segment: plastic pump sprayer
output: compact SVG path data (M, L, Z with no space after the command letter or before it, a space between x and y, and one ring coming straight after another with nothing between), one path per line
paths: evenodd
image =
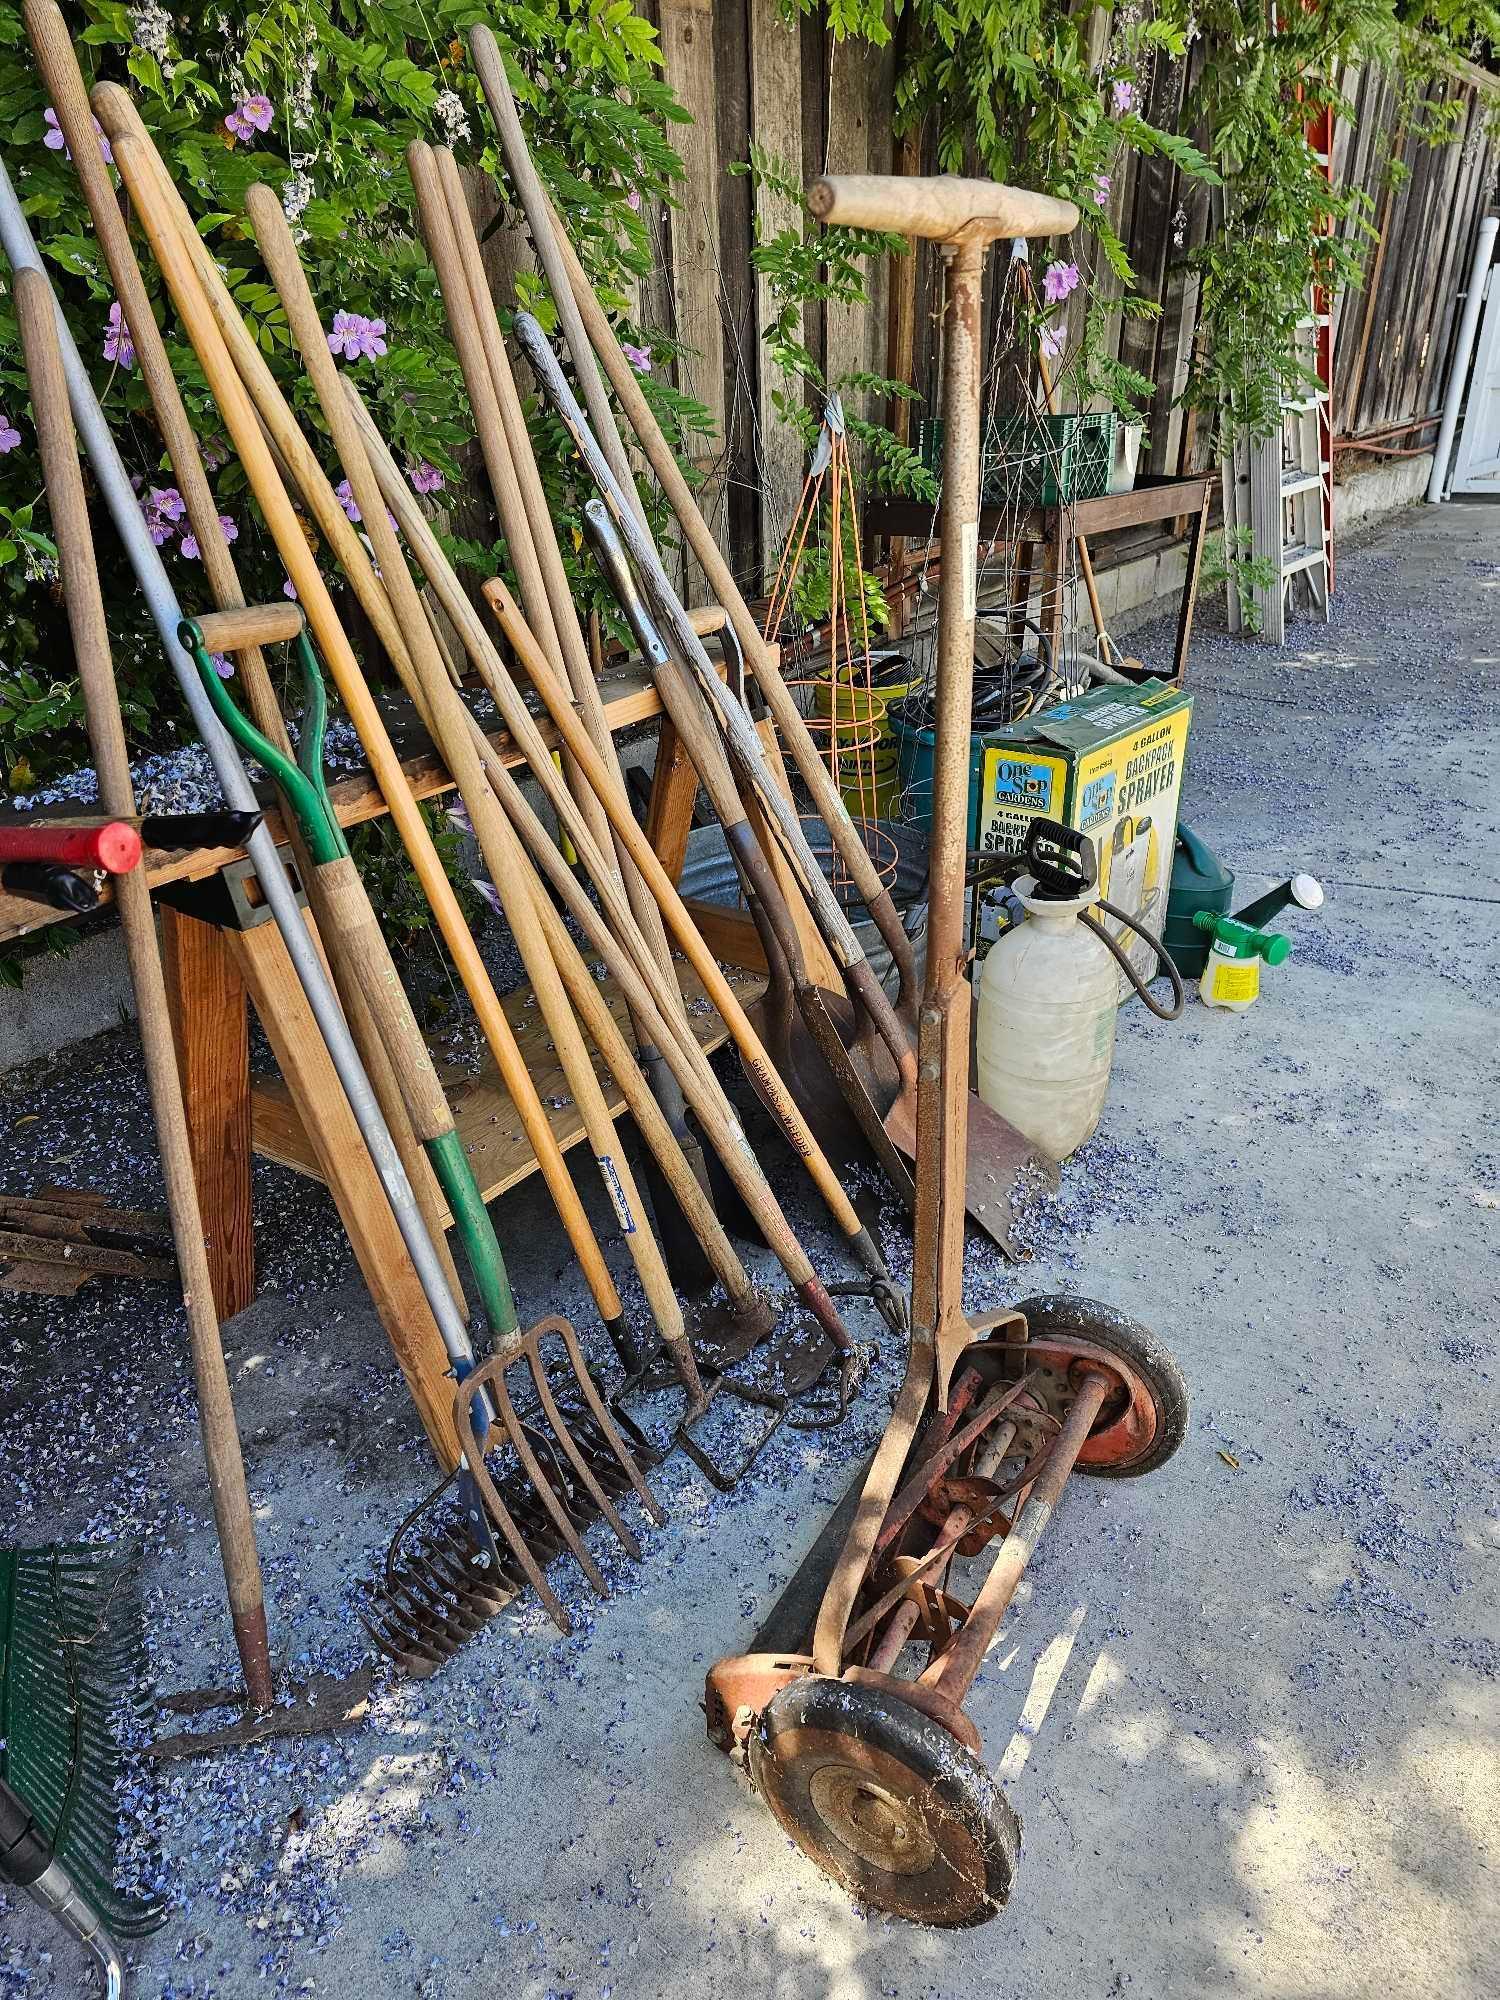
M1058 822L1038 820L1029 828L1023 860L1029 872L1016 877L1011 888L1026 917L1004 933L988 953L978 997L976 1047L978 1085L980 1097L1053 1159L1065 1159L1096 1130L1108 1091L1119 1002L1118 968L1123 968L1147 1006L1161 1018L1174 1019L1183 1005L1183 985L1160 943L1099 894L1096 846L1087 836ZM1174 1006L1165 1009L1150 997L1120 946L1094 915L1094 905L1148 939L1174 988Z

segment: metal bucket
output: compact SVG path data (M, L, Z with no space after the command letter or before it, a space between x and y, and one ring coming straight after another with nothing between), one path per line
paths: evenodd
M882 868L913 948L920 983L927 939L927 830L898 821L881 820L871 829L879 841L871 848ZM684 899L742 908L739 881L720 826L694 828L689 837L687 855L678 887ZM837 865L826 824L821 819L804 818L801 825L814 855L849 916L850 922L880 982L893 997L897 981L889 950L858 895Z

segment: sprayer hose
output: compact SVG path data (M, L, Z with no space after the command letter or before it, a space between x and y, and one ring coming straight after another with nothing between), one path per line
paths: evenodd
M1168 1009L1154 999L1117 940L1098 921L1091 908L1081 912L1081 921L1086 922L1111 953L1136 993L1155 1016L1163 1020L1174 1020L1180 1016L1185 1002L1184 984L1160 937L1147 930L1119 907L1101 897L1097 899L1097 907L1134 932L1153 949L1157 957L1157 971L1152 978L1167 975L1173 991L1173 1005Z

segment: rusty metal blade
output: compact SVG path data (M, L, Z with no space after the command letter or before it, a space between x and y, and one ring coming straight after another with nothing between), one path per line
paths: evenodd
M1019 1174L1027 1168L1055 1176L1055 1165L1002 1116L991 1109L971 1090L968 1094L967 1155L965 1206L968 1217L981 1227L1007 1258L1018 1262L1022 1253L1012 1237L1012 1192ZM887 1137L906 1159L916 1163L915 1102L908 1093L897 1098L884 1118Z

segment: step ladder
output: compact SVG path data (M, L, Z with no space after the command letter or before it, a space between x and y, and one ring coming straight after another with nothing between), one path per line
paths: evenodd
M1282 401L1280 428L1261 440L1237 439L1222 469L1226 557L1247 556L1267 564L1268 582L1252 587L1253 615L1244 603L1231 568L1227 589L1229 630L1239 633L1253 623L1266 643L1284 645L1287 609L1304 609L1327 622L1334 577L1333 493L1332 302L1324 288L1314 285L1309 292L1309 311L1295 330L1295 355L1310 385L1305 394ZM1307 139L1326 176L1332 178L1332 112L1326 108L1308 122Z
M1238 438L1223 469L1226 548L1229 556L1247 555L1267 565L1267 581L1252 588L1253 618L1231 571L1229 582L1229 627L1237 633L1253 623L1268 644L1284 644L1287 610L1303 609L1327 621L1332 572L1330 392L1321 380L1302 397L1283 400L1281 426L1264 439ZM1309 315L1296 329L1297 356L1310 376L1315 376L1323 315Z

